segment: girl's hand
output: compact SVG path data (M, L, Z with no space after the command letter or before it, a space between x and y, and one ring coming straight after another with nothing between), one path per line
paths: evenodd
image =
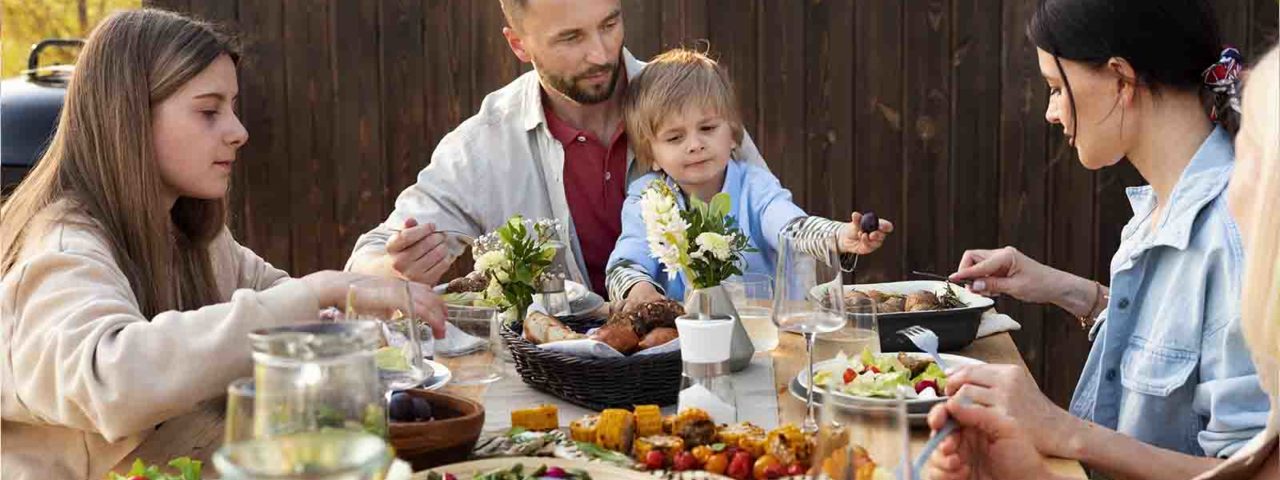
M851 222L846 224L840 233L838 240L838 247L841 253L851 253L861 255L869 254L879 249L883 244L888 235L893 232L894 226L889 220L878 219L878 229L868 234L861 230L862 214L854 211L851 216Z
M331 271L319 271L298 279L312 289L319 301L319 306L322 310L331 307L344 309L349 287L354 281L371 279L391 284L402 285L407 282L413 303L412 307L416 315L430 326L433 333L438 338L443 338L445 330L445 323L448 313L443 299L433 291L430 286L397 278L381 277L349 272ZM398 308L400 305L388 305L389 308Z

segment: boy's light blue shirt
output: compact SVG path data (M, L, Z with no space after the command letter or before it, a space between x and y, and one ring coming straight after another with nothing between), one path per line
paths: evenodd
M731 200L730 216L735 219L742 233L747 236L749 243L756 251L744 253L744 273L759 273L772 277L774 273L778 235L786 225L798 218L806 216L805 212L793 203L790 192L766 169L731 159L726 169L725 181L721 191L728 194ZM683 300L685 281L682 272L670 279L662 264L651 256L641 215L640 198L646 187L655 179L665 179L671 186L676 187L674 181L659 172L651 172L630 183L622 214L622 232L608 263L607 271L614 269L620 263L625 262L649 275L669 298ZM684 198L678 198L680 209L686 208Z
M1261 389L1241 331L1240 286L1244 265L1241 237L1227 207L1226 188L1233 166L1233 142L1225 130L1217 127L1200 147L1172 192L1163 222L1152 232L1151 223L1157 200L1149 185L1127 190L1135 215L1123 229L1121 243L1111 263L1111 298L1090 335L1094 342L1070 406L1071 413L1156 446L1193 455L1224 457L1236 451L1266 425L1269 401Z

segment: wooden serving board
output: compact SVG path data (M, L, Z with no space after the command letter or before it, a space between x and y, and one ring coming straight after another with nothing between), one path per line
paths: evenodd
M657 479L688 480L728 480L728 477L701 471L675 472L644 472L626 469L598 462L588 462L580 460L571 460L552 457L499 457L440 466L429 470L415 473L412 480L425 480L430 472L454 474L459 480L469 480L475 475L499 469L509 468L518 463L522 464L526 471L532 471L542 465L557 466L565 470L578 469L586 471L593 479L604 480L653 480Z

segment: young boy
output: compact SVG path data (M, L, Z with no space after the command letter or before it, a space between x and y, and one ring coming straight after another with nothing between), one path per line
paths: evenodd
M670 281L664 267L649 254L639 198L653 179L663 179L682 195L682 209L690 196L708 203L714 195L725 191L731 198L731 214L755 251L744 254L744 272L773 275L779 234L786 231L801 237L838 234L838 244L842 257L870 253L879 248L894 226L887 220L879 220L877 230L869 234L860 231L861 214L853 212L850 224L809 216L791 201L791 195L768 170L735 160L735 151L744 136L734 90L725 70L705 55L688 49L673 49L654 58L630 83L623 101L627 134L639 167L654 170L630 184L623 210L623 230L607 265L607 281L610 297L626 308L666 296L683 301L684 284L683 273Z

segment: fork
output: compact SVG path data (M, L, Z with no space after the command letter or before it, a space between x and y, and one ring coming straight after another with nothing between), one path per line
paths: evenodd
M943 371L947 371L946 364L938 353L939 340L936 334L930 329L915 325L896 332L904 336L923 351L929 354ZM958 427L953 418L948 418L944 425L926 444L921 453L913 463L913 474L918 475L924 463L945 437L951 434ZM967 399L963 397L957 397L962 404L967 404Z
M967 287L972 284L972 280L960 280L956 281L952 280L947 276L929 272L917 271L913 270L911 273L918 276L940 280L945 282L959 285Z
M897 333L904 336L920 349L929 354L943 371L947 370L946 364L938 353L939 340L936 334L930 329L916 325L898 331Z
M927 442L922 449L920 453L912 463L912 472L913 480L918 480L920 477L920 473L928 459L946 437L953 433L959 427L953 416L949 416L942 427ZM963 395L957 395L956 399L962 406L969 406L974 403Z
M445 234L455 236L464 243L469 245L474 244L475 238L469 234L454 230L440 229L436 229L433 233ZM394 227L388 227L388 230L394 233L398 233L402 231L402 228Z

